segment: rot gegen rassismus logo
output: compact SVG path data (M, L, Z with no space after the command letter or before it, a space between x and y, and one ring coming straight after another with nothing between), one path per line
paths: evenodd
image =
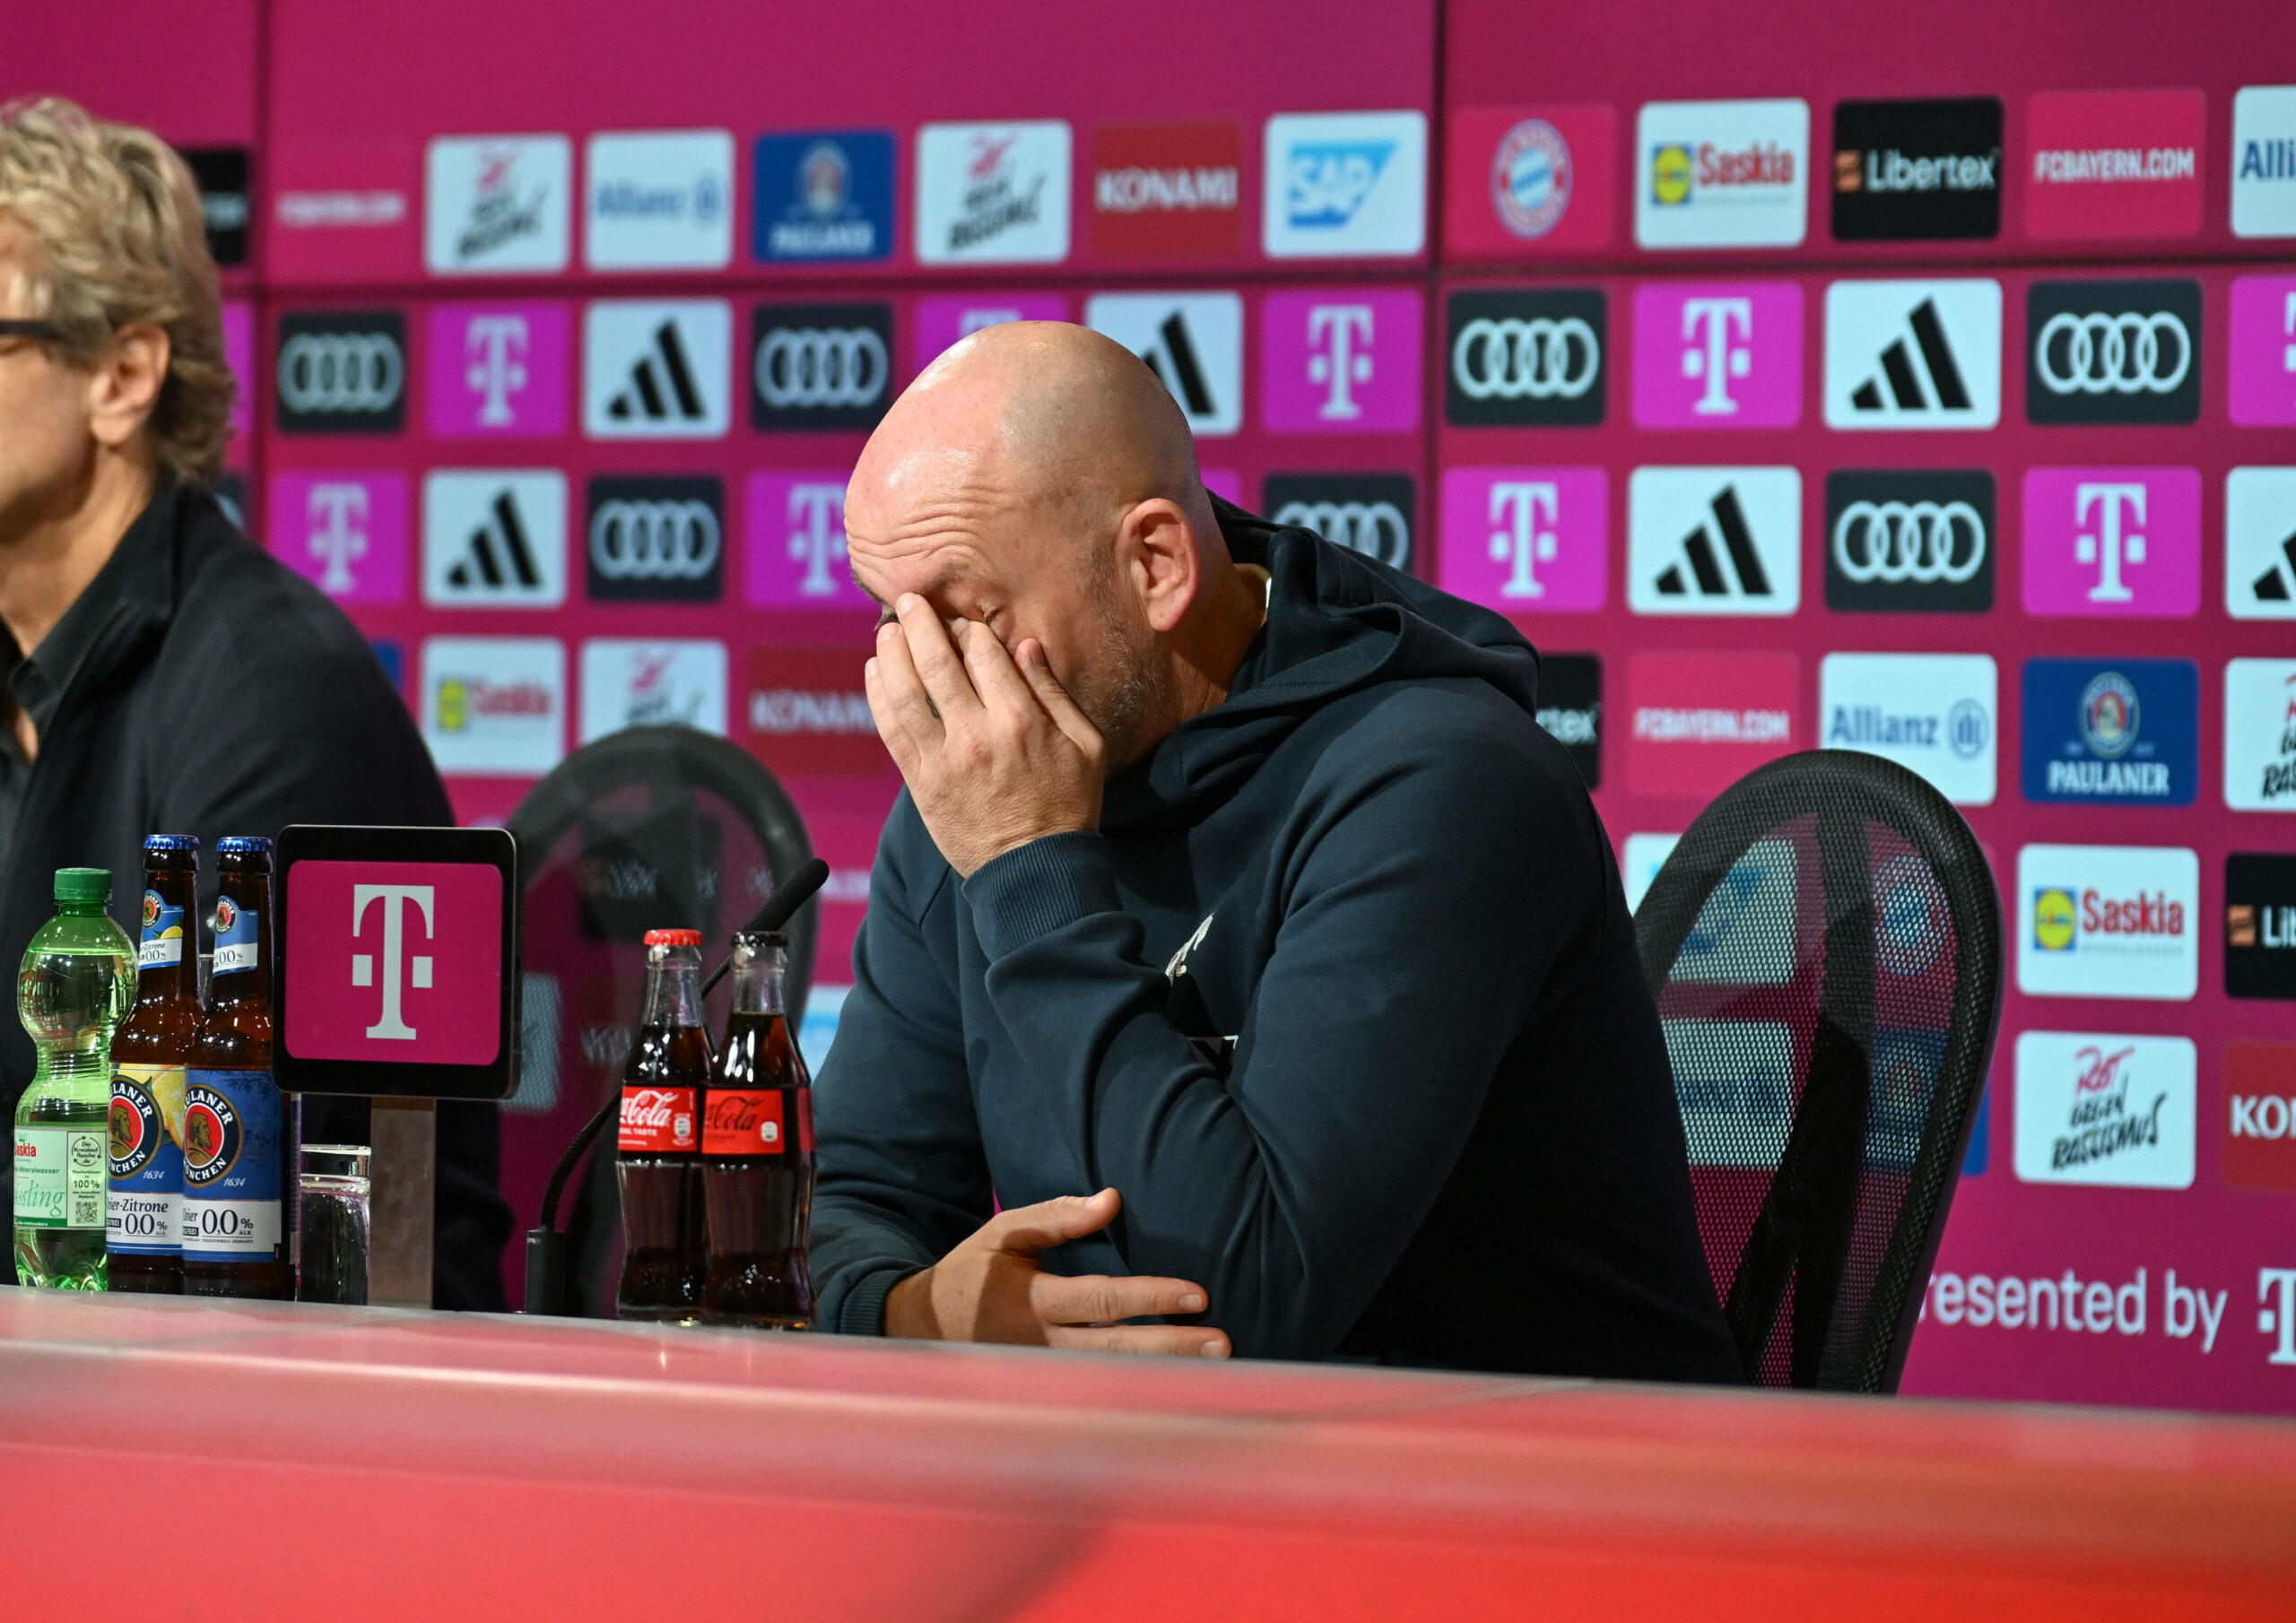
M305 860L290 869L284 966L292 987L285 1015L287 1046L302 1059L449 1065L491 1064L500 1052L502 876L493 866L465 863Z

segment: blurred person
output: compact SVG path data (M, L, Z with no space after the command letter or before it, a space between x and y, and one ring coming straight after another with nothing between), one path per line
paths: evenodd
M234 384L224 360L216 273L204 239L196 186L180 158L147 131L95 120L70 102L48 99L0 110L0 959L12 967L48 916L56 868L100 865L113 873L112 913L135 929L147 833L192 833L203 840L202 916L216 898L215 839L228 834L274 836L291 822L451 825L451 807L407 709L361 635L332 603L239 534L211 492L222 467ZM492 1106L446 1103L439 1107L435 1299L442 1307L505 1307L500 1261L511 1215L498 1192L499 1119ZM370 1142L365 1100L306 1098L305 1141ZM0 1022L0 1101L10 1106L34 1072L34 1049L12 1009Z
M1744 1379L1701 1251L1672 1076L1611 847L1576 768L1535 722L1537 655L1507 621L1299 529L1270 525L1207 495L1179 410L1137 357L1086 328L1043 322L987 328L936 360L889 412L855 468L845 512L852 576L885 610L865 677L872 714L907 783L883 831L839 1031L816 1089L820 1180L812 1252L824 1329L1214 1357L1346 1358L1492 1370L1733 1382Z

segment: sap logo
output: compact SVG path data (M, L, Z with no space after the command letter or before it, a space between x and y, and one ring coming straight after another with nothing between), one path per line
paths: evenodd
M721 594L724 563L722 488L712 476L601 477L591 479L587 492L587 558L588 595L596 602L717 602Z
M1323 292L1272 292L1262 305L1264 423L1272 430L1292 432L1411 431L1419 426L1422 310L1417 292L1383 290L1333 290Z
M683 726L721 736L726 733L728 678L726 648L715 640L593 638L581 645L580 742L586 744L625 728L642 726Z
M431 433L441 438L552 438L564 432L568 422L572 328L567 306L559 300L449 305L434 308L430 320L429 420Z
M1797 942L1799 851L1792 839L1774 838L1757 840L1734 864L1701 905L1667 977L1672 981L1783 985L1793 978L1800 958Z
M554 638L427 638L422 647L422 715L423 733L435 763L442 773L499 777L544 774L556 765L565 753L566 664L564 646Z
M2197 1108L2196 1046L2187 1038L2031 1031L2020 1034L2015 1048L2015 1172L2020 1182L2170 1189L2190 1188L2195 1176Z
M925 124L918 129L916 256L921 264L1057 263L1068 257L1072 129L1064 119L1000 124Z
M2200 398L2201 290L2196 280L2036 282L2029 289L2027 326L2031 334L2026 391L2028 418L2035 423L2141 422L2188 423L2197 420Z
M604 271L720 269L732 263L734 138L726 130L594 134L586 145L585 265Z
M583 432L592 438L704 438L723 437L730 428L731 310L724 300L596 301L585 313L583 405Z
M2233 100L2231 225L2234 235L2243 238L2296 237L2296 85L2242 87Z
M1995 485L1991 473L1980 470L1937 472L1892 471L1840 471L1827 475L1826 601L1836 611L1982 612L1993 607Z
M1447 418L1460 426L1579 426L1601 423L1606 406L1606 296L1598 289L1576 290L1478 290L1453 293L1447 312Z
M888 303L761 306L753 312L750 404L752 425L763 430L800 431L874 428L890 404L892 369L892 309Z
M1596 612L1608 601L1608 473L1598 467L1469 467L1446 469L1442 489L1442 545L1439 557L1439 585L1448 592L1506 613Z
M1992 804L1996 793L1997 671L1989 655L1828 654L1821 664L1822 747L1880 754L1920 775L1957 804Z
M2198 673L2192 661L2126 659L2108 664L2082 660L2031 659L2023 668L2023 793L2031 802L2176 805L2192 804L2197 787Z
M506 273L564 271L570 260L572 146L563 135L434 138L426 151L425 267L434 274Z
M406 595L409 545L409 486L404 475L396 472L364 470L336 473L310 472L274 474L269 488L269 542L274 555L338 603L379 606L402 603Z
M1987 239L1999 235L2004 108L1998 98L1842 101L1835 110L1831 230L1839 240Z
M2020 852L2018 891L2026 918L2019 940L2017 978L2020 990L2032 996L2112 996L2178 1001L2190 1000L2197 987L2198 858L2189 848L2034 846Z
M440 471L426 474L423 488L423 603L440 608L494 607L551 608L563 604L566 595L565 540L567 494L565 476L555 470L498 471Z
M1263 503L1274 523L1311 530L1329 542L1396 568L1408 570L1412 560L1415 486L1408 474L1269 474Z
M1930 282L1836 282L1828 287L1826 303L1825 416L1828 426L1838 430L1991 429L1999 419L2002 296L2000 283L1990 280Z
M1661 249L1723 247L1795 247L1806 235L1809 105L1800 99L1645 103L1637 117L1636 238L1639 247Z
M1802 400L1802 295L1797 284L1780 282L1708 283L1651 282L1636 293L1635 421L1641 427L1730 429L1790 427L1799 422Z
M2296 812L2296 660L2235 659L2227 663L2225 675L2224 800L2234 810Z
M2296 999L2296 855L2235 853L2227 856L2225 991L2234 998Z
M1800 607L1801 479L1794 467L1643 467L1632 471L1629 492L1629 603L1634 613L1790 616Z
M1271 258L1416 256L1425 242L1426 120L1417 109L1381 112L1277 115L1265 126L1263 248Z
M301 433L396 433L404 426L407 367L404 317L395 311L290 314L281 317L275 382L277 423L282 431Z
M2066 468L2029 468L2022 483L2025 530L2023 598L2028 613L2041 615L2190 616L2198 609L2200 562L2200 492L2198 471L2187 468L2134 467Z
M1242 300L1234 292L1097 294L1088 300L1085 324L1137 353L1170 393L1196 437L1217 437L1236 434L1242 422Z
M894 138L889 130L858 130L762 135L754 147L754 256L761 263L883 260L891 255Z

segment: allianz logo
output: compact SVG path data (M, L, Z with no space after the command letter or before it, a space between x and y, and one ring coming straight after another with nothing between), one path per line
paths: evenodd
M639 221L674 221L690 215L697 223L712 224L724 213L725 201L722 187L715 176L704 174L687 185L649 184L631 179L610 181L598 187L593 195L593 212L602 219Z
M1869 750L1944 750L1958 759L1970 759L1981 756L1992 740L1992 720L1987 707L1976 699L1963 699L1942 714L1920 710L1896 710L1880 704L1837 704L1829 714L1824 742L1826 747Z

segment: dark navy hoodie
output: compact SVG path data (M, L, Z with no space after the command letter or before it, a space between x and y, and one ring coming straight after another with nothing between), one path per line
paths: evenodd
M1700 1247L1678 1108L1611 847L1575 767L1535 720L1537 655L1507 621L1295 528L1280 528L1218 503L1231 551L1271 571L1268 618L1222 705L1186 723L1108 785L1100 829L1036 839L957 879L904 793L884 829L839 1033L816 1089L820 1173L812 1253L824 1328L882 1333L885 1293L1005 1208L1115 1186L1124 1198L1115 1226L1047 1255L1057 1272L1167 1275L1200 1282L1239 1356L1317 1359L1336 1354L1477 1369L1709 1381L1742 1379Z

